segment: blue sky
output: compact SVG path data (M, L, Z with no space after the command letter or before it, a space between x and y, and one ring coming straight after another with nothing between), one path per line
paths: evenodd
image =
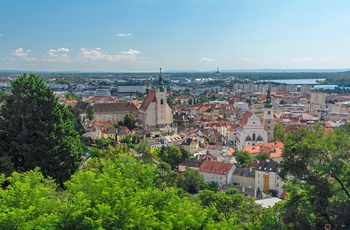
M98 0L0 0L0 69L11 69L31 71L74 71L155 72L161 67L165 70L186 70L213 71L218 67L223 70L252 69L329 69L350 68L350 1L344 0L331 1L327 0L174 0Z

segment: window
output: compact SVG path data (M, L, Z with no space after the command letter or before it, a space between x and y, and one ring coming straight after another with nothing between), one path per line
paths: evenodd
M164 104L164 100L162 99L161 98L160 104Z
M266 122L269 124L270 124L270 121Z
M279 183L278 184L277 182L276 187L279 187Z
M271 113L271 111L268 111L268 115L272 114Z
M255 133L253 133L252 138L253 141L255 141L256 137Z

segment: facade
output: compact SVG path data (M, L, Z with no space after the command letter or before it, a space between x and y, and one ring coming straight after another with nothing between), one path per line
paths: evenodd
M150 91L143 102L140 108L139 107L138 119L142 127L146 128L151 127L156 127L160 128L173 123L173 116L172 111L170 107L167 103L167 93L165 90L164 85L162 79L162 75L160 71L159 82L159 88L155 91Z
M311 103L310 110L310 111L319 110L324 110L326 107L326 95L325 93L313 92L311 94L310 105Z
M277 175L278 173L278 166L279 164L277 162L273 161L265 160L267 161L262 161L256 166L255 173L255 188L260 191L275 190L277 191L277 195L279 196L281 195L283 191L282 186L283 186L283 182L281 178Z
M247 111L242 118L239 123L239 125L237 129L236 138L236 147L238 150L242 150L243 148L247 146L251 146L267 142L267 133L260 119L254 114L249 111Z
M221 186L227 184L232 184L232 175L236 167L235 165L228 163L213 161L204 161L201 166L200 165L199 171L204 178L206 182L216 182Z
M129 113L130 114L136 115L138 110L136 106L132 103L128 102L119 102L117 103L96 103L93 105L93 109L94 115L95 120L108 121L106 120L115 121L121 121L124 119L125 115Z
M196 153L199 149L199 141L195 138L190 138L192 137L188 138L182 142L181 146L184 150L188 151L191 155L192 154Z
M233 173L233 185L243 188L255 189L255 170L254 170L251 168L236 168L234 172Z

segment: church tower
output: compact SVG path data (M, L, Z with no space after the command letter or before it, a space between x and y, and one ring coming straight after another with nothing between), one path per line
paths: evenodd
M167 101L167 93L164 86L162 74L161 70L163 70L160 67L159 79L158 88L156 92L156 124L168 124L172 123L172 119L170 121L170 117L172 118L172 114L170 110L169 112Z
M274 123L272 106L271 97L270 90L271 92L271 85L269 81L268 86L268 87L264 111L263 119L264 129L266 130L267 134L267 138L268 142L272 141L274 138Z

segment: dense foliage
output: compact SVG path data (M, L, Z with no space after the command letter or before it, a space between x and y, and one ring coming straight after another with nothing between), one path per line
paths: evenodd
M88 161L82 170L75 173L70 180L65 183L66 190L58 190L54 182L44 178L39 170L30 171L23 173L14 172L11 176L5 177L3 174L0 178L0 183L8 183L7 187L0 190L0 229L6 229L253 229L253 226L259 226L259 216L262 211L251 199L246 199L237 192L227 192L223 194L212 195L212 191L204 192L199 198L189 195L182 190L161 182L165 177L164 168L151 163L144 162L142 158L134 158L125 145L119 145L114 148L110 147L100 152L99 156Z
M8 175L14 171L24 172L39 167L44 176L53 178L62 185L78 168L81 160L82 149L83 150L79 134L75 129L73 120L71 114L65 106L59 103L57 98L51 89L46 86L42 79L35 75L29 75L23 74L12 82L12 94L8 95L1 107L0 112L0 171Z
M285 138L285 145L280 175L286 181L285 188L288 192L288 196L281 211L282 219L287 226L292 229L322 229L328 223L335 229L349 229L350 223L349 214L350 216L350 182L349 178L350 174L350 145L348 129L340 128L334 131L326 131L322 126L316 126L311 130L304 127L287 134Z

